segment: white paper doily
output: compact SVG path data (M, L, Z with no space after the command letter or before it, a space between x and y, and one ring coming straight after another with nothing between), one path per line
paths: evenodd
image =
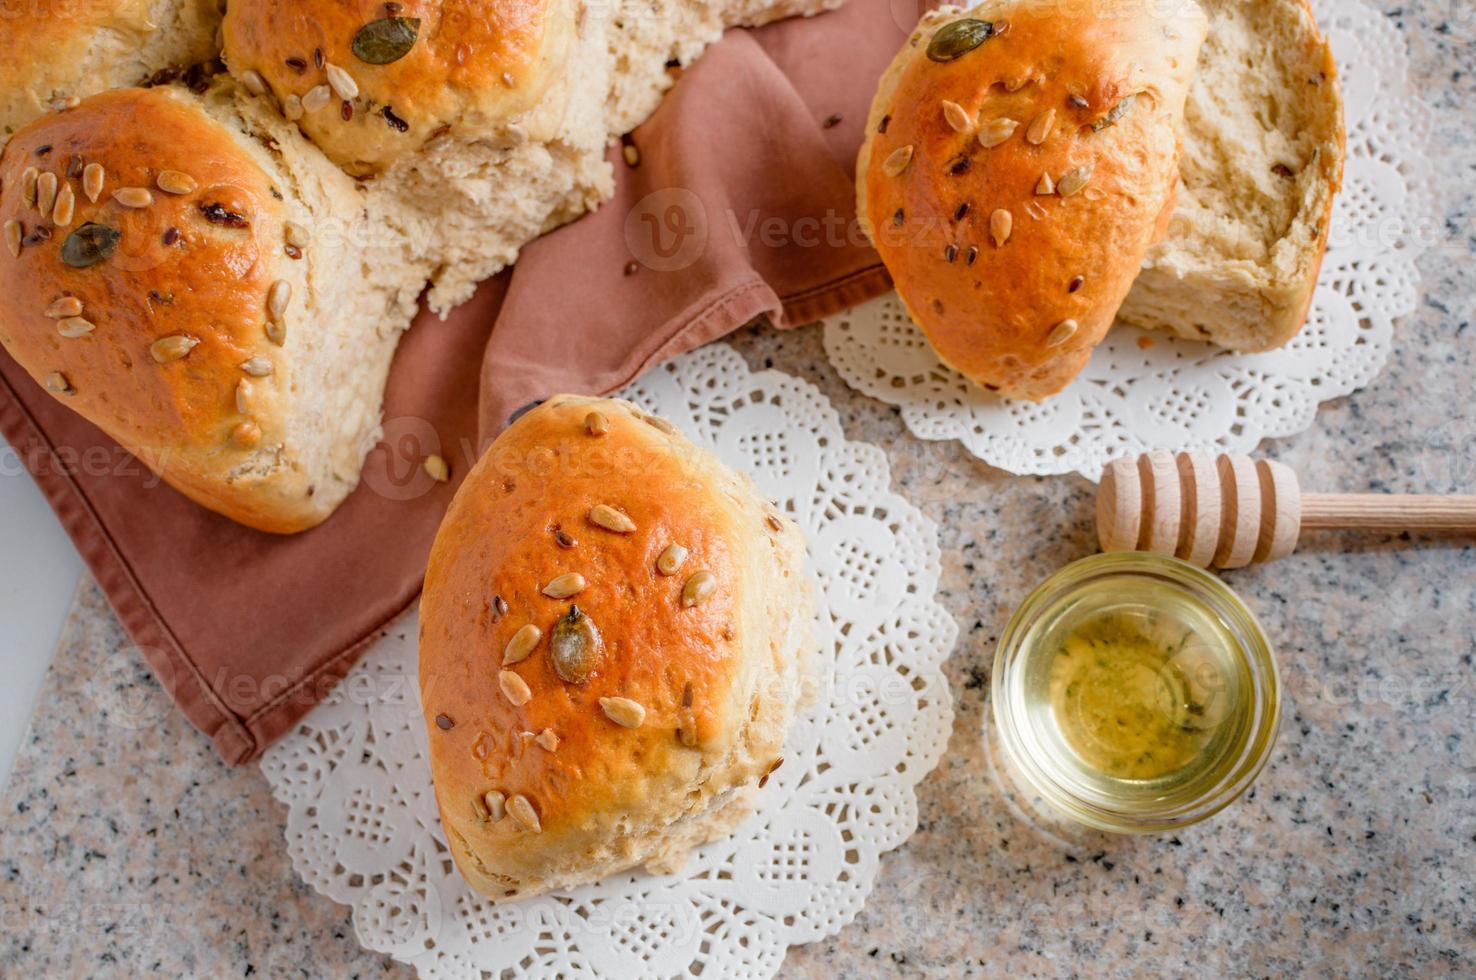
M890 489L889 463L878 447L845 441L836 412L816 387L773 370L753 374L732 348L715 344L655 368L621 394L676 423L687 435L750 475L806 531L817 589L820 693L792 730L781 766L761 792L759 810L731 838L702 847L678 876L626 874L572 893L492 905L470 890L453 867L434 803L418 694L415 616L409 616L371 649L332 695L266 754L260 764L277 798L289 807L286 840L295 870L316 890L353 908L353 923L362 945L414 965L425 978L478 978L482 976L767 977L776 973L788 946L834 934L858 913L876 878L880 855L904 842L916 827L915 785L937 764L952 729L952 696L939 667L954 647L958 628L934 597L941 569L936 525Z
M1394 319L1412 311L1418 302L1416 262L1434 226L1426 150L1430 128L1429 109L1409 90L1407 42L1392 22L1359 0L1314 0L1313 7L1342 70L1348 150L1343 190L1336 201L1327 251L1308 324L1289 346L1263 355L1234 355L1209 346L1119 326L1112 331L1072 386L1043 404L1009 401L982 391L941 362L892 294L824 322L824 342L830 361L851 387L900 408L906 426L921 439L958 441L990 465L1021 474L1079 473L1095 482L1109 460L1153 448L1246 452L1267 438L1296 434L1311 425L1319 404L1369 384L1388 359ZM1154 341L1146 351L1137 342L1146 335Z

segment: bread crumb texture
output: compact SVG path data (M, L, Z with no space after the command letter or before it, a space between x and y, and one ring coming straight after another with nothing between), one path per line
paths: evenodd
M1284 345L1301 329L1316 285L1334 196L1341 184L1344 149L1342 101L1332 55L1304 0L1199 0L1211 23L1186 106L1186 125L1177 201L1167 233L1148 253L1142 272L1119 313L1120 320L1241 351L1264 351Z

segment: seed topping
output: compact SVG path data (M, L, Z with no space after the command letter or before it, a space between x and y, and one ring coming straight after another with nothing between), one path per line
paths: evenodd
M576 572L560 574L542 588L542 594L550 598L559 599L569 598L585 589L587 583L583 575Z
M309 233L305 227L295 222L287 221L284 225L284 241L289 245L299 248L305 248L309 243L310 237Z
M392 63L404 57L411 50L417 39L420 22L418 18L391 16L367 23L356 32L351 43L351 50L355 57L364 63L379 65Z
M395 113L391 105L384 105L379 112L381 116L391 128L401 133L408 132L410 125L408 121L402 118Z
M588 516L589 521L597 526L615 533L626 534L634 532L636 528L635 522L625 514L608 505L600 504L592 508Z
M1085 280L1084 276L1077 275L1072 278L1068 284L1068 293L1076 293L1084 284Z
M1052 107L1036 116L1027 129L1026 140L1033 145L1041 145L1046 141L1054 130L1056 115L1056 109Z
M55 300L45 309L45 316L56 319L79 316L84 308L81 300L74 296L62 296Z
M91 332L95 329L95 325L89 321L79 316L71 316L59 320L57 324L58 333L65 338L77 338Z
M1035 194L1039 196L1049 196L1054 194L1056 189L1054 181L1049 173L1042 173L1042 174L1035 188Z
M997 209L991 213L990 222L990 233L996 247L1001 247L1010 239L1013 223L1013 218L1010 211L1003 209Z
M602 637L591 619L576 605L571 605L568 613L556 622L550 640L550 659L556 673L565 683L582 684L587 680L597 665L603 650Z
M1091 128L1094 133L1099 132L1116 124L1131 108L1136 98L1136 94L1131 94L1126 96L1115 105L1102 117L1091 124Z
M187 194L195 190L198 185L196 180L188 174L175 170L164 170L156 177L156 184L159 189L167 193L178 195Z
M508 667L520 662L530 656L538 644L542 636L542 630L534 624L526 624L515 632L505 647L501 666ZM505 606L505 602L499 595L498 599ZM505 610L499 609L499 613L505 615Z
M250 420L239 422L232 430L231 438L234 443L244 448L253 448L260 443L262 433L260 427Z
M994 23L971 18L965 18L945 24L932 37L926 50L927 57L934 62L944 63L956 60L978 47L996 33Z
M24 228L18 220L7 220L4 225L4 236L7 248L14 257L18 258L21 251L21 246Z
M328 84L336 95L343 100L351 100L359 96L359 88L352 76L344 68L332 63L325 63L324 68Z
M506 812L519 824L527 830L535 833L542 832L541 824L537 812L529 801L521 793L506 799Z
M631 699L620 697L601 697L599 701L600 707L608 719L620 726L631 729L640 727L644 721L646 710L643 705Z
M944 117L947 123L957 132L968 132L972 125L972 120L968 112L956 102L943 100L941 104Z
M551 729L545 728L538 734L534 740L539 746L550 752L556 751L561 741L557 734Z
M512 704L520 707L528 703L532 697L532 692L526 681L517 674L510 670L504 669L499 671L498 678L499 689L505 698Z
M58 179L55 173L48 171L40 174L37 182L36 199L36 208L44 216L49 214L54 207L58 190Z
M883 162L883 173L889 177L895 177L901 174L909 165L913 156L913 145L906 145L893 151Z
M686 582L682 592L681 603L684 608L692 608L706 601L715 592L717 585L717 580L714 574L706 570L702 570L693 574Z
M488 790L480 799L487 813L486 820L493 822L501 821L506 815L506 795L499 790Z
M200 342L199 338L184 334L173 334L158 339L151 344L149 348L150 354L157 363L164 364L179 360L188 355Z
M302 107L305 112L315 112L327 106L332 100L332 90L328 84L320 84L312 88L302 96Z
M285 312L291 296L291 285L288 281L279 279L274 281L269 288L267 299L268 311L273 318L281 318Z
M70 224L73 218L75 206L75 192L70 184L65 184L61 189L57 196L52 214L53 223L59 227L64 227Z
M104 187L105 179L105 168L100 164L93 162L86 165L82 174L82 184L84 193L92 203L96 203Z
M75 389L66 375L58 371L53 371L45 378L45 388L54 393L70 395L75 394Z
M985 148L994 148L1008 140L1019 127L1019 121L1006 117L1001 117L990 121L981 126L978 135L978 142Z
M1079 325L1075 320L1067 319L1055 326L1046 340L1046 347L1051 348L1059 346L1067 342L1079 330Z
M239 414L248 414L250 410L253 391L250 381L244 380L239 381L235 391L235 403Z
M115 250L121 237L121 232L109 226L88 222L71 232L61 246L60 257L65 264L74 268L88 268L108 258Z
M675 575L680 569L688 557L688 549L679 544L673 543L666 548L657 559L656 566L659 573L665 576Z
M1071 169L1062 175L1057 184L1057 191L1062 198L1070 197L1079 192L1086 187L1092 176L1093 168L1090 164Z
M243 86L250 94L260 96L266 92L266 84L263 78L257 71L249 69L241 73L240 79Z
M248 375L259 378L273 375L274 367L271 361L263 356L255 356L242 362L239 366Z
M112 197L117 203L125 207L137 209L147 207L153 203L153 195L147 188L135 187L124 187L114 191Z
M444 458L437 454L430 454L423 460L423 469L433 480L439 483L446 483L449 478L449 467Z
M591 411L585 416L584 424L587 433L592 436L600 436L606 434L609 430L609 420L604 414L598 411Z

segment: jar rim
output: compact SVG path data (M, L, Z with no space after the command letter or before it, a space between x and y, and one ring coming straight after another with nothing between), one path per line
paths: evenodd
M1273 649L1256 617L1234 591L1214 574L1176 558L1143 552L1119 552L1089 556L1067 565L1036 586L1015 611L1000 638L994 660L991 681L992 716L1003 749L1019 778L1057 810L1088 827L1117 833L1163 833L1210 818L1242 795L1264 768L1274 748L1280 720L1280 678ZM1035 623L1062 596L1097 581L1122 577L1155 579L1178 587L1225 623L1236 640L1233 651L1250 678L1246 708L1249 720L1248 735L1236 758L1219 779L1190 798L1169 797L1158 807L1116 808L1082 796L1033 758L1020 731L1022 721L1008 692L1011 681L1032 659L1025 641Z

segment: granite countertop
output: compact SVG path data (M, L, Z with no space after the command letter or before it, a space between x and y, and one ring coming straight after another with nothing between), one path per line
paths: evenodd
M1278 644L1285 691L1283 729L1273 761L1249 795L1212 821L1168 838L1052 837L1012 813L991 778L980 737L994 645L1013 606L1048 573L1094 550L1091 486L1081 478L1014 478L981 464L954 443L924 443L908 436L895 410L850 392L826 362L817 328L781 334L762 327L742 330L732 342L754 367L774 367L817 383L839 410L848 437L888 447L896 488L939 523L945 559L940 597L961 626L960 643L946 669L958 710L951 743L939 768L920 785L918 833L884 860L876 889L858 919L836 937L789 951L784 976L1132 973L1280 974L1285 972L1473 975L1476 964L1476 547L1458 540L1320 535L1278 565L1227 574ZM357 946L347 909L313 892L293 875L282 838L285 814L256 768L227 769L167 703L91 581L84 580L0 809L0 976L401 976L412 971ZM1476 218L1467 191L1476 177L1476 13L1460 1L1377 2L1411 40L1415 82L1436 110L1433 163L1442 193L1440 234L1421 264L1426 299L1401 325L1392 363L1367 390L1324 407L1310 431L1263 447L1325 488L1453 492L1476 487L1476 410L1469 392L1476 373Z

